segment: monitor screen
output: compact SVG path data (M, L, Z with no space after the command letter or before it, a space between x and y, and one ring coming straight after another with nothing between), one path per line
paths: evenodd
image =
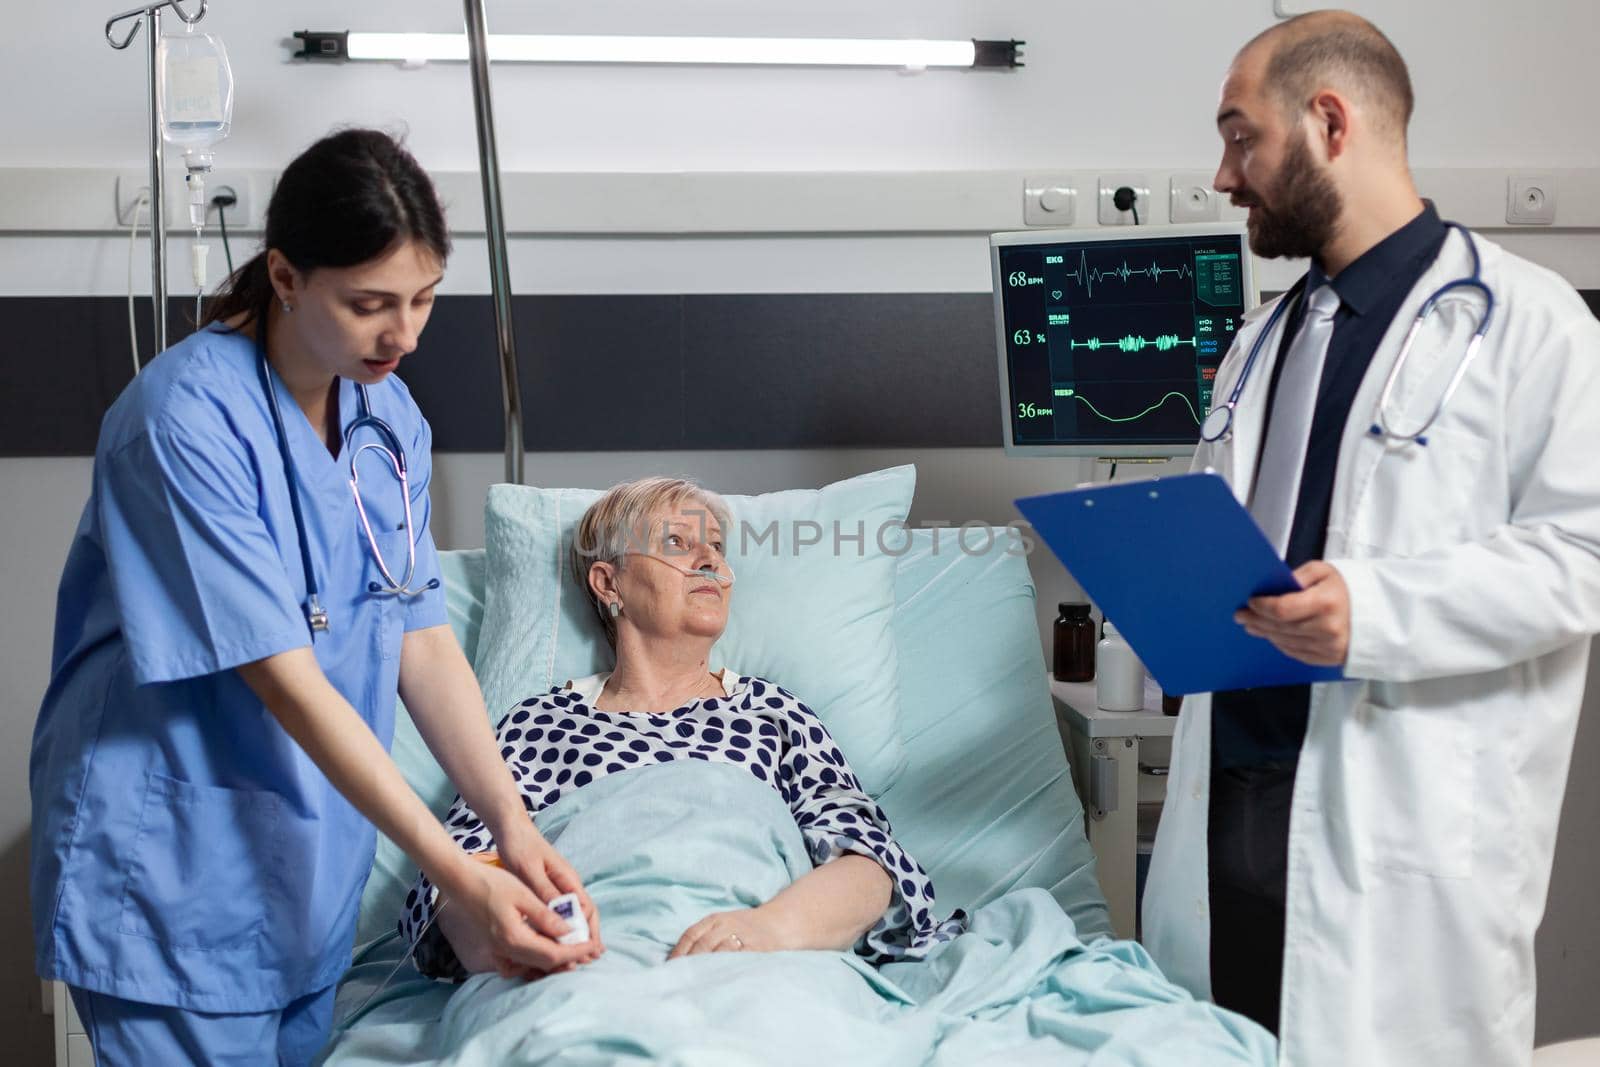
M1013 454L1155 457L1191 454L1210 403L1215 373L1256 294L1243 223L1214 225L1042 231L996 234L990 239L1005 446Z

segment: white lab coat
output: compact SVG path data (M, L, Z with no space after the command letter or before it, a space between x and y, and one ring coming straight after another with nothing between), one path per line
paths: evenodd
M1428 445L1387 445L1367 433L1405 332L1427 293L1471 271L1464 237L1453 230L1439 257L1403 303L1361 385L1341 441L1325 553L1349 585L1352 614L1347 681L1314 687L1291 813L1280 1059L1284 1065L1459 1067L1529 1063L1534 1031L1534 934L1542 914L1592 635L1600 626L1600 324L1566 282L1478 237L1483 277L1498 297L1496 319L1462 385L1428 435ZM1208 822L1211 700L1204 695L1185 700L1144 903L1145 942L1167 974L1199 996L1209 997ZM1474 324L1461 315L1440 313L1418 340L1391 402L1396 428L1415 427L1432 410ZM1244 502L1250 497L1278 337L1269 337L1238 406L1232 440L1199 447L1194 466L1218 470ZM1250 314L1217 376L1216 403L1227 397L1271 305Z

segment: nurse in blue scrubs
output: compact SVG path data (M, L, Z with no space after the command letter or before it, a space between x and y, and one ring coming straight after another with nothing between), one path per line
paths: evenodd
M315 144L286 168L270 202L264 251L229 278L204 329L155 358L110 408L101 428L90 497L71 546L58 600L52 680L39 715L31 758L33 919L39 974L67 982L101 1064L306 1064L328 1037L334 982L349 964L358 903L374 854L374 823L493 938L504 973L537 974L593 960L602 944L556 945L565 925L542 903L561 891L582 891L574 871L539 835L496 748L478 686L448 625L429 520L430 430L394 370L417 345L450 246L444 216L429 180L412 157L385 133L346 129ZM405 782L388 755L397 693L452 781L492 831L504 870L468 860Z

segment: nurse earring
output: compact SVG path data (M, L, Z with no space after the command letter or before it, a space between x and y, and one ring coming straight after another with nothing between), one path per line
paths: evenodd
M620 616L622 609L620 601L610 601L607 606L610 617L614 619Z
M284 299L281 303L282 309L284 313L292 313L294 309L290 302Z

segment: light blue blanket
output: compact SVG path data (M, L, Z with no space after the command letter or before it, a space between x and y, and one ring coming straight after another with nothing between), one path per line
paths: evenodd
M1137 943L1105 940L1086 947L1055 900L1042 889L1015 891L977 910L970 931L923 960L872 967L846 952L717 953L664 961L683 931L710 912L759 905L811 868L800 834L778 794L740 768L696 760L610 775L561 800L537 818L542 831L580 871L600 913L607 953L584 969L530 983L480 975L458 987L423 981L411 972L336 1036L324 1062L342 1067L436 1063L469 1065L666 1063L688 1067L758 1064L976 1064L984 1062L1117 1065L1273 1064L1273 1038L1247 1020L1194 1000L1163 978ZM359 961L341 991L336 1019L358 1006L399 956L393 940Z

